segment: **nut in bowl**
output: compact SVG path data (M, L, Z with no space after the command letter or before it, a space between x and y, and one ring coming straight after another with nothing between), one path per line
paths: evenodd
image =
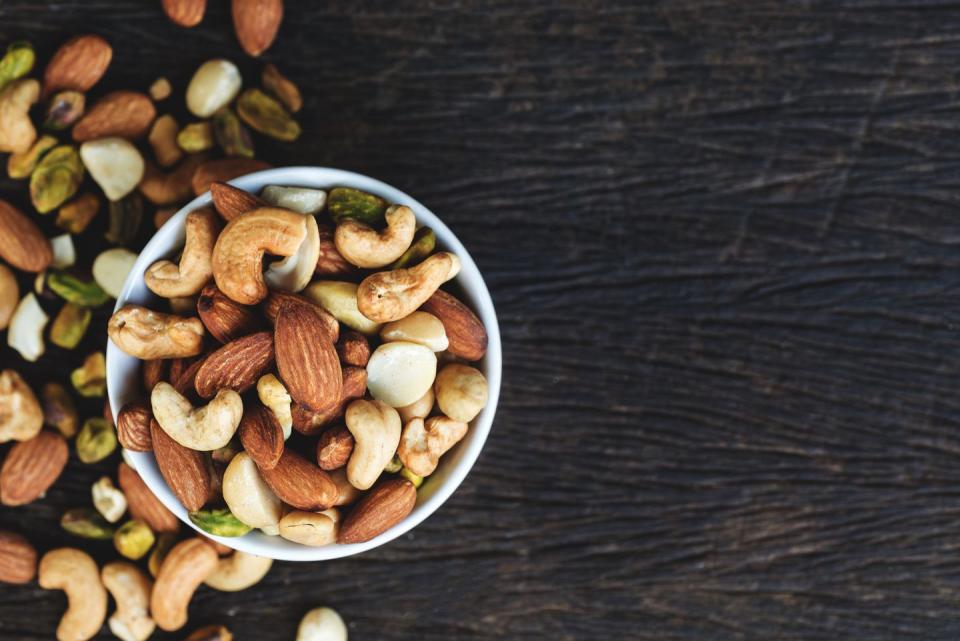
M128 457L151 490L184 522L230 547L256 555L285 560L324 560L352 555L386 543L418 525L451 495L473 466L490 430L499 392L501 372L500 337L492 302L477 268L459 241L435 215L404 193L374 179L341 170L303 167L267 170L214 186L171 218L143 250L126 281L110 323L107 356L108 395Z

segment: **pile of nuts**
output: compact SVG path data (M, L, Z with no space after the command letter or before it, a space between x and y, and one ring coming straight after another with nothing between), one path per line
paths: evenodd
M418 225L412 209L353 188L318 189L271 185L255 196L221 181L211 185L213 205L188 212L185 221L185 242L177 262L162 259L145 270L145 284L153 293L170 301L169 311L127 304L112 315L108 336L123 352L143 360L143 383L149 399L126 404L116 416L120 443L132 451L152 451L165 481L200 529L217 536L242 536L254 528L308 546L367 542L402 521L415 507L418 486L437 468L440 458L467 434L469 424L486 404L488 392L484 375L470 364L484 357L488 336L479 318L455 296L439 288L458 274L461 263L455 254L435 250L435 233Z

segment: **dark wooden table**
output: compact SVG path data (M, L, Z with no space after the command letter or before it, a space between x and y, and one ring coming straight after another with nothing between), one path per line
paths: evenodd
M449 222L482 268L498 309L504 339L505 383L494 431L472 474L446 506L410 535L372 553L328 564L279 564L258 587L235 595L200 590L191 609L191 626L224 621L242 639L293 639L298 619L310 607L327 603L344 614L355 640L538 639L837 639L944 640L960 637L960 317L955 304L960 291L960 8L949 2L679 0L388 2L333 0L290 2L278 42L267 54L305 89L304 136L296 144L260 144L261 156L276 164L326 164L372 174L415 195ZM45 57L65 38L84 29L107 35L116 59L100 88L143 88L162 73L181 91L199 62L218 55L235 59L252 79L262 64L243 56L232 35L225 1L213 0L203 26L187 32L168 23L153 0L0 0L0 43L28 37ZM26 529L43 550L72 541L55 524L64 507L88 504L89 483L116 464L88 467L75 460L45 500L25 508L0 510L0 524ZM35 587L0 587L0 640L51 639L65 599ZM5 350L0 359L38 382L76 367L84 349L30 367Z

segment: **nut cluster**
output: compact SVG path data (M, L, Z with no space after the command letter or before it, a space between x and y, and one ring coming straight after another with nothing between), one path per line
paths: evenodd
M410 207L389 204L376 195L345 187L324 190L273 185L254 195L220 181L211 187L213 204L186 215L185 243L176 260L161 260L149 267L144 276L147 287L170 304L168 311L127 304L115 313L107 327L111 339L121 350L143 361L144 399L124 406L116 417L120 442L134 451L152 451L161 473L198 528L218 536L242 536L254 528L307 546L367 542L403 520L416 505L417 489L436 469L442 457L468 433L469 424L487 404L487 381L471 363L484 357L488 335L478 317L454 295L439 288L457 275L461 264L455 254L437 250L433 230L420 228Z

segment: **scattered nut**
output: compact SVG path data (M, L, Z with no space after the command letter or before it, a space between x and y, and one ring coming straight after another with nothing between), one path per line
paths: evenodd
M36 138L36 131L29 116L30 107L38 100L40 92L40 84L34 79L21 79L8 84L0 93L0 152L23 153L30 149Z
M229 629L222 625L208 625L196 630L187 637L184 641L233 641L233 636Z
M211 182L226 182L253 172L269 169L271 165L262 161L251 158L236 157L208 161L201 164L194 173L192 179L192 187L194 195L201 195L210 189Z
M56 131L64 130L74 125L84 115L86 99L82 92L68 90L59 92L52 97L48 104L44 127Z
M411 208L404 206L392 206L386 212L385 216L387 227L381 231L351 219L347 219L338 224L334 236L335 245L340 254L353 265L363 268L376 268L385 266L399 259L409 247L413 239L416 228L416 220Z
M469 429L467 423L457 421L441 416L429 418L426 422L421 418L414 418L404 427L397 454L405 467L421 478L433 473L439 463L439 458L464 437Z
M23 359L33 363L42 356L45 350L43 339L43 330L50 319L40 306L34 294L28 293L17 306L10 319L7 335L7 345L19 353Z
M169 383L161 382L154 387L151 394L152 409L155 419L167 434L182 446L198 451L209 451L225 446L233 436L237 429L243 412L243 404L239 394L229 389L221 389L209 404L197 409Z
M339 614L331 608L321 607L309 611L302 619L298 628L296 641L347 641L347 628Z
M301 127L290 115L280 103L259 89L248 89L241 94L237 102L237 113L240 118L253 129L267 136L281 141L290 142L295 141L301 135Z
M97 511L91 508L75 508L66 511L62 516L60 524L65 531L76 536L93 540L109 540L113 538L115 530Z
M212 123L214 136L225 155L252 158L254 154L253 141L249 132L230 107L223 107L214 114Z
M15 41L8 46L6 54L0 60L0 89L11 82L29 73L33 67L35 60L35 53L31 43L24 41Z
M43 423L55 428L64 438L72 438L76 433L79 426L79 419L76 407L67 389L59 383L50 381L44 384L42 389ZM0 372L0 426L4 424L4 378L5 372ZM17 409L17 414L20 419L31 416L30 409ZM0 427L0 436L4 433L4 428Z
M201 153L186 156L170 173L163 173L150 162L145 163L144 174L138 186L140 193L155 205L162 206L176 205L190 199L193 195L193 178L208 161L206 154Z
M395 409L380 401L355 400L348 406L345 416L346 425L355 440L355 445L347 466L347 478L354 487L361 490L369 489L376 481L387 464L392 458L400 441L401 431L400 418Z
M460 269L460 261L454 254L447 252L440 252L431 256L420 264L410 268L375 273L362 281L357 291L357 305L360 312L374 322L383 323L402 319L410 314L427 301L440 285L456 276Z
M119 200L134 190L143 178L145 165L139 151L127 139L116 137L109 137L82 143L80 150L80 156L86 168L111 202Z
M232 555L219 560L218 567L203 582L208 586L219 591L234 592L244 590L258 583L269 571L272 566L273 560L239 551L235 551Z
M63 204L75 194L83 179L84 169L76 149L70 145L61 145L50 150L40 161L30 177L30 192L33 205L41 213L47 213Z
M97 417L86 419L76 438L76 448L79 460L87 464L97 463L113 453L116 448L117 442L113 427L108 420Z
M261 78L261 82L265 89L280 101L289 112L296 113L302 108L303 101L298 87L291 81L280 73L276 66L269 62L264 68Z
M49 62L44 72L44 96L48 96L59 89L67 89L85 92L94 86L104 74L112 59L112 49L105 39L97 35L83 34L70 39L59 48Z
M106 383L105 360L103 352L94 352L86 357L82 365L71 372L71 383L81 396L95 398L104 396L106 389Z
M136 192L132 192L118 200L109 202L108 207L109 224L105 237L111 243L117 245L127 245L133 242L136 237L143 218L143 198Z
M148 552L155 542L155 538L153 533L145 522L135 519L127 522L117 530L114 536L114 546L121 555L132 560L137 560L141 558Z
M57 548L46 553L39 564L38 579L41 588L49 590L57 589L65 591L68 601L68 607L57 628L57 641L85 641L95 636L99 631L106 617L107 603L107 593L101 581L99 569L93 559L83 551L72 548Z
M92 319L92 313L90 309L71 303L66 303L60 310L55 318L50 330L50 339L52 343L65 349L74 349L83 338Z
M197 537L179 543L169 552L160 568L151 596L150 610L158 627L166 631L174 631L183 627L187 621L187 608L195 590L218 567L219 559L213 548Z
M92 497L93 503L98 512L110 523L117 523L127 510L127 503L126 498L122 491L116 488L109 476L104 476L92 485Z
M5 265L0 262L0 330L6 329L15 310L20 299L19 294L19 287L16 278L11 270Z
M367 365L367 385L371 395L393 407L404 407L420 399L435 381L437 361L433 351L423 345L406 341L395 341L380 345L372 354Z
M156 578L162 564L169 552L177 542L177 535L170 533L164 533L159 536L148 560L148 569L152 577Z
M35 577L37 566L37 552L27 539L21 535L7 530L0 530L0 583L15 584L25 584L31 582Z
M145 360L179 358L198 355L202 351L204 330L202 322L195 318L186 318L155 312L140 306L128 304L113 314L108 325L108 334L115 344L127 354Z
M92 272L95 282L108 294L114 298L119 298L127 278L138 256L132 252L122 247L115 247L101 252L94 261L92 267Z
M144 274L144 280L149 289L158 295L166 298L191 296L200 292L213 274L212 262L213 248L221 229L219 218L210 208L201 208L187 214L185 225L186 240L179 265L167 260L158 261L151 265Z
M31 147L25 152L11 154L8 159L7 166L8 176L13 179L23 179L29 177L37 166L42 156L57 145L58 141L55 137L48 135L43 135L35 141Z
M87 193L80 196L60 208L57 215L56 224L69 233L78 234L83 232L98 212L100 207L100 201L95 195Z
M188 109L196 116L202 118L208 118L220 109L230 103L240 90L242 79L238 68L232 63L223 59L213 59L204 63L197 69L188 86L186 94L186 101Z
M210 122L204 121L202 122L192 123L181 129L177 136L177 143L181 149L188 153L195 153L205 151L212 149L215 143L212 126Z
M148 612L152 582L138 567L129 562L110 562L101 569L101 579L104 586L111 594L117 605L116 611L107 622L111 632L123 641L144 641L154 632L155 624Z
M64 269L73 266L76 261L76 253L72 238L69 234L63 234L50 239L50 243L53 255L50 267L54 269Z
M8 369L0 371L0 443L7 442L11 440L24 441L34 438L40 431L44 422L44 414L38 401L32 390L16 371Z
M109 137L119 137L134 141L147 133L156 115L155 107L147 95L134 91L122 90L109 93L97 101L73 127L72 136L75 142L84 142Z
M166 77L160 76L150 86L148 92L151 98L156 102L164 100L170 96L172 92L172 87L169 81Z
M146 485L138 473L125 463L120 463L118 470L118 482L127 499L129 512L133 518L146 522L154 532L172 534L179 531L180 522L175 515L165 507Z
M154 121L148 137L148 141L152 148L157 162L161 167L168 168L176 164L183 156L183 151L177 143L177 137L179 130L179 126L173 115L165 114Z
M442 368L437 376L434 386L437 404L442 412L453 420L467 423L473 420L486 404L488 397L488 388L486 379L480 371L473 367L457 363L451 363Z

